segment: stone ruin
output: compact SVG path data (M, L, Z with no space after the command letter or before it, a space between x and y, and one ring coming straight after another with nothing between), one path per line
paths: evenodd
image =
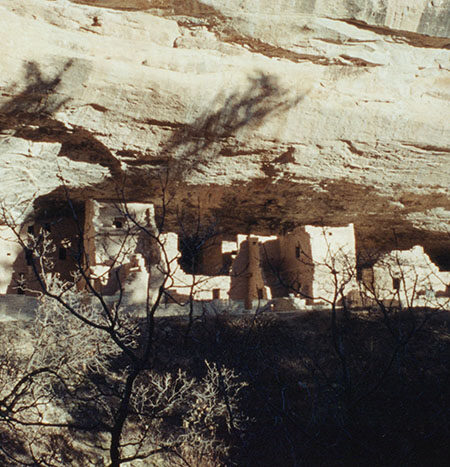
M381 255L371 266L360 269L360 281L364 288L371 291L372 295L388 303L401 304L408 307L417 306L425 306L429 304L444 306L449 303L450 291L450 272L440 271L424 251L423 246L417 246L405 251L395 250Z
M164 303L184 304L188 302L221 304L223 308L290 310L346 303L351 306L367 306L374 302L374 298L393 304L405 304L412 306L441 305L448 302L450 294L450 272L441 272L419 245L405 251L396 250L378 255L370 260L361 261L362 253L357 249L353 224L337 227L301 226L283 234L268 236L245 234L232 235L213 231L194 240L184 232L164 232L157 235L154 206L149 203L124 203L90 200L85 203L83 225L70 214L39 219L23 224L17 233L23 238L45 234L52 242L47 254L55 273L66 281L73 281L81 267L85 271L96 291L105 296L116 296L121 293L129 305L139 305L151 301L165 275L169 276ZM0 228L0 294L34 295L39 286L32 265L30 250L21 247L12 229L3 224ZM80 287L86 287L82 280L78 277Z
M358 276L346 285L356 302L361 288L383 283L377 271L382 257L396 250L405 254L421 244L424 250L409 254L422 264L430 260L442 271L450 271L450 163L448 116L450 37L448 0L412 2L388 0L317 2L309 1L227 0L189 1L129 0L130 9L117 0L65 0L20 2L1 0L0 11L4 36L0 69L0 201L23 226L21 234L49 227L57 249L50 254L60 275L71 279L76 226L58 236L72 220L63 216L26 224L29 209L64 200L67 192L80 204L93 199L117 199L119 190L127 200L159 204L162 174L167 173L176 205L196 213L200 199L202 215L212 213L226 231L205 244L193 271L206 280L196 293L200 301L212 298L241 300L249 306L252 300L302 300L317 303L322 296L329 301L333 288L318 276L330 277L330 268L324 265L311 235L325 233L317 224L336 229L353 224L355 237L346 243L354 246ZM0 291L9 295L27 292L17 284L33 287L28 254L9 241L10 232L2 226ZM109 278L110 264L104 264L99 244L88 272L102 291L114 294L117 282L144 281L151 268L140 253L125 255L126 263ZM191 275L185 235L172 224L166 242L181 259L172 295L186 296ZM387 281L375 291L398 297L408 280L392 276L386 260L380 268ZM417 285L419 298L434 295L446 294L421 267L414 268L422 273L424 285ZM376 253L367 261L363 253L369 248ZM114 226L116 239L120 239L121 229ZM86 250L93 245L85 238Z

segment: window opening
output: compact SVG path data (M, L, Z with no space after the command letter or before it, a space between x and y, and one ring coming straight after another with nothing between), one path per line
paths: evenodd
M25 254L26 264L29 266L33 265L32 264L33 253L31 249L27 248L25 248Z
M400 288L400 278L393 278L393 289L395 290L399 290Z
M61 247L59 248L59 252L58 254L59 260L66 260L67 258L67 249L65 247Z
M296 246L295 249L295 256L297 259L300 258L301 252L301 248L300 246Z
M122 228L125 221L125 219L123 218L115 218L113 222L114 227L120 229L118 228Z
M359 283L360 282L363 280L363 269L361 267L357 267L356 272L356 279Z
M220 299L220 289L214 289L213 288L212 293L213 300Z

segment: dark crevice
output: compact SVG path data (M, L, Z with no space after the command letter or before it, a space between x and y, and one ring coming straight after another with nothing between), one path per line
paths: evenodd
M450 39L446 37L435 37L409 31L393 29L386 27L371 25L363 21L352 19L341 19L340 21L357 27L361 29L368 30L380 35L391 37L394 42L403 42L415 47L446 49L450 48ZM336 18L328 18L332 20L336 20Z

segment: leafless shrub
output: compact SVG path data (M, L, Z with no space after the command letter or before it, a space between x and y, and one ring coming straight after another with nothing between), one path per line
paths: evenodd
M3 358L0 367L0 407L4 408L7 425L4 435L24 441L22 458L18 445L14 448L10 442L5 444L5 452L10 446L12 459L17 457L17 462L38 459L42 465L63 465L66 459L74 455L95 457L97 462L104 462L108 438L121 404L129 373L130 363L123 362L121 350L101 328L91 327L90 322L103 327L107 318L83 293L67 287L58 277L48 275L46 286L51 294L63 297L64 305L46 296L42 296L35 318L27 327L26 334L27 344L21 354L11 350L6 333L0 337L0 348ZM245 428L245 419L239 408L240 391L247 385L240 380L234 371L206 361L204 379L189 378L185 371L163 372L143 368L134 381L127 411L128 416L121 433L121 463L156 456L168 463L215 464L226 458L230 447L230 439ZM138 348L138 324L124 323L120 335L130 348ZM31 438L25 429L33 425L34 434ZM77 315L67 311L68 305Z

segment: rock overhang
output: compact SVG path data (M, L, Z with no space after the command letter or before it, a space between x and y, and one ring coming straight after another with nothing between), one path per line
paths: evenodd
M2 59L0 115L1 126L0 165L4 199L14 206L43 203L69 195L81 202L87 198L116 199L123 192L130 200L160 203L161 176L169 174L175 204L193 212L199 209L217 219L228 232L270 234L304 224L345 225L353 221L361 244L408 248L417 242L444 258L449 247L450 132L448 127L449 65L448 35L441 20L449 2L441 2L431 11L427 1L411 13L398 2L338 2L327 12L316 2L296 2L293 12L270 6L268 2L240 2L241 8L212 0L200 2L129 2L129 11L116 11L117 2L76 2L84 5L36 0L23 7L7 0L2 7L7 41Z

